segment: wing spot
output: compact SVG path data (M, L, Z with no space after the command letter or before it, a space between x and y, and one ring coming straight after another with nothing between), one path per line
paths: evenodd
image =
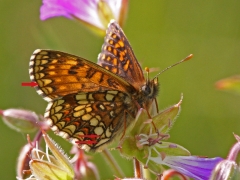
M96 117L100 122L101 118L98 114Z
M113 40L109 40L109 42L108 40L109 44L113 45L114 41L113 43Z
M116 48L122 47L117 43L113 46Z
M35 58L35 66L39 66L41 63L41 61L36 59L36 55Z
M61 90L65 90L69 88L66 87L68 86L62 85L58 87L60 91Z
M48 54L48 52L40 49L36 49L33 54L39 54L37 53L44 55Z
M59 60L57 59L52 59L51 63L54 64L58 63Z
M111 69L112 73L116 74L118 71L118 69L117 68L113 68Z
M43 86L45 86L53 82L52 81L51 79L42 79L43 83Z
M106 60L109 61L111 60L111 57L109 55Z
M84 109L85 107L85 105L80 105L76 107L75 106L74 111L78 111Z
M76 126L74 125L70 125L64 128L66 129L63 130L67 131L67 134L73 134L75 132L76 128Z
M115 34L111 34L111 37L114 39L118 38L117 37L117 35Z
M77 112L73 113L73 116L77 118L78 117L83 116L81 115L85 114L85 111L83 110L79 110L81 111L75 111Z
M92 118L90 121L90 125L93 126L97 126L98 124L98 120L96 118Z
M92 111L92 108L91 107L87 107L86 110L87 114L88 113Z
M86 100L85 100L78 101L78 104L83 105L85 105L89 103L90 102Z
M101 110L105 110L105 109L104 105L100 104L99 107Z
M107 50L110 52L112 52L112 48L109 46L108 45Z
M91 119L93 117L89 114L86 114L82 116L82 120L87 121Z
M76 100L85 100L87 96L86 94L77 94L76 96Z
M130 62L131 61L127 60L125 65L123 67L125 71L127 71L129 67Z
M52 75L57 75L56 71L49 71L48 74L54 76Z
M112 133L111 134L110 128L107 128L105 133L106 137L109 137L107 138L111 137Z
M115 115L114 111L110 111L110 115L111 117L115 117Z
M45 94L49 94L53 92L53 89L50 87L46 87L42 88L42 90ZM38 84L40 84L39 82Z
M41 79L46 75L43 73L35 73L35 78L37 79Z
M88 99L90 100L94 100L94 99L92 94L88 94Z
M94 129L94 133L97 135L101 135L104 131L102 127L97 127Z
M56 106L54 109L55 112L58 112L63 109L63 106Z
M107 101L112 101L114 97L114 95L112 94L106 94L105 98L106 98Z
M124 42L121 40L119 40L118 43L121 47L124 47Z
M57 101L57 105L60 105L64 103L66 101L61 99Z
M113 58L112 63L113 65L117 66L118 63L117 58Z
M57 113L53 115L59 120L62 118L63 114L61 113Z
M41 57L43 58L41 59L49 59L49 56L45 55Z
M41 60L40 63L42 65L49 63L48 62L48 60Z
M118 91L108 91L109 94L114 94L114 95L118 94Z
M113 53L116 57L117 55L117 50L115 49L113 49Z

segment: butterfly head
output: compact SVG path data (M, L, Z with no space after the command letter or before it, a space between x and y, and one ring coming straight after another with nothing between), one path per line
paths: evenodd
M157 94L158 94L159 88L158 78L154 78L153 80L149 81L150 80L146 81L146 82L141 88L141 90L140 90L145 97L147 97L147 99L152 99L156 98Z
M147 75L145 83L140 87L140 92L141 96L139 96L144 98L142 99L140 100L142 101L150 100L156 98L157 94L158 94L159 88L158 78L155 78L151 80L149 78L149 68L145 68L145 70L147 73Z

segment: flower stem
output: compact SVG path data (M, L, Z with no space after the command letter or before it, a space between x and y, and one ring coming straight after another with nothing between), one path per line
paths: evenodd
M142 167L139 161L135 158L133 159L134 169L134 177L137 178L141 178L142 180L143 176L142 171Z
M112 155L109 151L109 150L106 149L102 151L103 153L103 155L106 159L110 165L110 167L112 167L115 172L115 175L118 176L123 177L125 176L122 170L118 164L115 160Z

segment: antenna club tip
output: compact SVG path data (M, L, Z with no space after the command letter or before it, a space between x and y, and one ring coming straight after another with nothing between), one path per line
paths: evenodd
M145 67L145 71L148 72L150 71L148 67Z
M187 56L184 60L185 61L186 61L190 60L193 56L193 54L191 54Z

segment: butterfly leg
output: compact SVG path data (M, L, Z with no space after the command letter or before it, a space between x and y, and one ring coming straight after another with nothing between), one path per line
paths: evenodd
M158 103L156 98L154 98L154 100L156 107L157 114L159 114Z
M147 107L146 108L146 104L143 104L144 109L146 110L149 118L152 119L152 118ZM154 128L156 133L159 135L158 129L157 128L153 121L151 122ZM156 105L157 107L157 101L155 101ZM157 110L158 112L158 107Z

